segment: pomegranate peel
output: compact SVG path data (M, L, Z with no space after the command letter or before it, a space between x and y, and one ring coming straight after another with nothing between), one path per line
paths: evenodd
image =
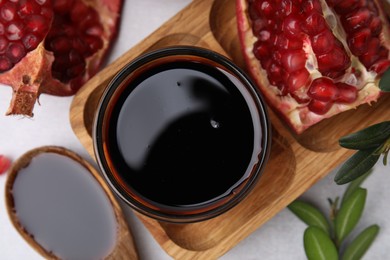
M12 114L20 114L28 116L33 116L33 108L40 92L40 87L45 77L45 73L50 70L51 61L55 58L45 55L45 51L42 42L34 51L30 52L24 57L22 62L16 64L11 73L5 73L0 75L0 82L8 85L13 86L13 93L10 107L8 108L7 115ZM26 69L26 64L29 64L29 70Z
M98 71L104 60L116 35L120 12L122 7L122 1L94 0L22 0L15 3L9 0L0 2L0 9L7 11L8 16L4 17L0 16L0 83L13 87L13 94L10 106L6 114L19 114L33 117L33 108L40 94L44 93L59 96L69 96L75 94L82 85ZM11 26L12 35L6 31L3 38L1 27L9 31ZM2 47L6 50L13 51L2 51ZM25 48L15 48L21 46Z
M390 41L389 34L389 26L381 1L350 1L310 0L279 0L275 1L255 0L236 0L236 8L237 22L240 43L247 69L266 99L268 104L276 113L280 115L295 133L300 134L308 128L324 119L366 103L371 103L377 101L381 94L378 84L381 77L385 70L390 67L389 52ZM326 86L314 89L313 84L317 81L331 82ZM262 15L273 9L273 17ZM279 41L273 39L283 39L283 44Z

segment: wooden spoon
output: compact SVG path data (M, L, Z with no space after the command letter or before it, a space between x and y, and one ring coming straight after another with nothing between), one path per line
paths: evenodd
M13 188L15 180L18 175L19 171L27 167L33 158L44 153L53 153L68 157L74 161L87 169L87 170L99 184L112 206L117 224L117 232L115 246L106 259L139 259L133 238L129 230L122 211L114 196L106 183L94 167L89 163L78 155L71 151L61 147L51 146L46 146L34 149L24 154L11 166L6 182L5 192L6 206L11 222L20 234L28 243L28 244L44 257L48 259L60 259L53 252L49 252L36 241L32 235L28 233L19 219L15 208L15 204L13 192Z

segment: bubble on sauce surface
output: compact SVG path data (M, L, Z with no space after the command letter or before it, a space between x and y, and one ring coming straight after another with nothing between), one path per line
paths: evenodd
M217 121L213 119L210 119L210 123L212 127L216 129L220 128L220 123Z

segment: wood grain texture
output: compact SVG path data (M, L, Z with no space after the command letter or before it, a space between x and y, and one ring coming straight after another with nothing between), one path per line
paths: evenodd
M26 240L26 242L40 254L47 259L59 259L53 252L48 251L37 242L32 235L28 233L19 220L17 213L14 206L13 187L15 180L21 169L27 167L28 165L35 156L45 153L54 153L68 157L88 170L92 177L99 183L110 202L112 206L117 223L117 235L115 247L111 253L105 259L138 259L138 255L132 235L129 230L121 208L114 195L99 173L91 164L75 153L62 147L54 146L43 146L29 151L24 154L14 162L9 171L6 182L5 191L5 198L7 211L12 223L21 236Z
M141 220L164 250L175 259L215 259L225 253L271 218L319 180L325 176L352 154L349 150L341 149L337 143L340 136L357 130L377 122L390 120L390 115L388 108L390 101L390 95L382 97L380 101L372 106L366 105L324 121L298 136L293 135L275 115L272 111L269 111L274 130L271 156L262 177L254 189L242 203L228 212L214 219L194 224L177 225L159 222L137 214ZM78 93L75 97L70 112L70 120L74 131L89 153L94 156L91 134L92 123L98 99L109 81L124 65L141 54L150 50L173 45L191 45L209 48L229 57L245 70L238 42L235 15L235 5L233 0L196 0L156 31L102 71L88 82Z

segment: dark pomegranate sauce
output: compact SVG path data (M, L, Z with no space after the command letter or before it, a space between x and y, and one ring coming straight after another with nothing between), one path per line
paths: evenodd
M212 202L231 194L238 185L246 179L261 148L254 144L256 128L260 126L259 122L254 122L253 110L248 105L243 93L246 89L232 80L233 76L214 67L199 63L171 62L157 67L140 76L128 86L126 92L115 106L109 128L109 148L113 163L117 169L116 177L122 180L128 188L143 198L154 203L176 207L185 207Z

